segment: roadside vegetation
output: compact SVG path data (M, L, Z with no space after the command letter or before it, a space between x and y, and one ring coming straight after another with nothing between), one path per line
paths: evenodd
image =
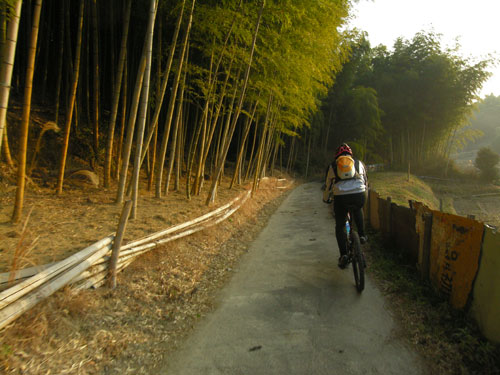
M434 210L439 208L439 200L434 194L431 187L425 182L418 177L401 172L373 172L368 174L368 178L371 188L379 194L381 198L385 199L389 197L395 203L402 206L408 207L408 201L413 200L421 202Z
M446 300L435 291L428 281L422 280L414 265L408 263L404 249L395 248L393 244L384 240L377 232L371 232L368 252L370 272L375 278L378 285L388 300L400 323L398 334L404 337L427 360L432 372L438 374L500 374L500 345L494 345L483 337L475 321L465 312L453 309ZM408 199L416 200L435 210L439 210L441 200L445 199L450 204L442 210L455 214L454 202L462 210L468 210L458 203L465 201L475 201L470 195L475 195L500 193L499 187L467 179L448 181L440 179L424 179L411 175L408 181L408 173L396 172L376 172L369 175L372 188L380 194L381 198L391 197L392 201L399 205L408 206ZM496 211L500 204L496 196ZM467 216L467 211L458 213Z
M399 205L409 207L408 199L421 202L432 209L462 216L472 215L478 220L493 226L500 227L500 186L483 181L469 173L455 174L453 178L447 178L431 176L420 176L410 175L408 180L408 174L403 172L371 172L368 176L371 188L380 194L381 198L391 197L392 201Z
M425 358L433 374L465 374L492 375L500 373L500 345L495 345L483 338L474 320L465 313L452 308L449 303L434 291L430 284L421 280L414 266L408 264L402 256L404 252L386 243L375 233L371 233L369 249L367 253L370 274L374 276L383 294L387 297L391 310L395 313L400 326L396 334L400 335Z
M199 319L214 308L218 291L231 276L241 256L247 252L251 243L266 224L269 217L288 194L289 189L278 189L276 180L270 178L262 181L258 190L233 216L211 228L163 245L137 258L132 264L117 275L117 287L113 290L106 287L76 291L70 287L66 287L35 306L3 330L0 336L0 374L48 374L156 374ZM43 243L43 249L51 249L51 254L35 249L29 256L29 260L43 260L47 257L62 259L83 240L94 241L112 230L118 221L119 211L111 204L114 194L86 186L85 192L75 188L65 190L64 196L71 204L48 194L32 213L34 224L30 221L26 241L40 235L39 231L48 228L52 242ZM153 198L142 198L139 203L147 210L141 210L138 219L131 222L126 232L127 242L200 216L208 210L203 199L184 200L181 193L173 193L159 202ZM218 199L225 203L233 199L237 191L221 188ZM286 186L293 187L291 179L287 179ZM43 207L55 215L44 214ZM61 228L54 227L53 221L60 223ZM29 196L30 205L37 197Z

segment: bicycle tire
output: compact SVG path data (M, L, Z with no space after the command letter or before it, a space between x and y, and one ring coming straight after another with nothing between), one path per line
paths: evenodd
M362 292L364 290L365 282L364 267L365 269L364 263L359 236L356 231L351 231L352 256L352 265L355 281L356 288L358 292Z

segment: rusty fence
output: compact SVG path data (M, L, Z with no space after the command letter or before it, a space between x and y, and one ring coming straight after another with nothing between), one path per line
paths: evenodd
M382 236L404 252L404 256L410 263L415 265L422 278L430 281L434 288L447 298L453 308L468 310L478 324L484 336L494 342L500 343L500 235L495 229L473 219L445 213L430 209L421 203L410 201L408 207L402 207L392 203L390 198L382 199L376 191L370 190L367 203L365 207L365 215L371 227L380 232Z

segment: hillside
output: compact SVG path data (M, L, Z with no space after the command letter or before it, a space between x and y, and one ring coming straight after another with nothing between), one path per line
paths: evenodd
M122 207L114 203L116 195L116 184L107 190L93 185L89 181L69 179L62 195L56 195L54 188L41 186L36 179L30 184L25 199L25 208L22 222L15 224L10 223L15 197L15 178L12 173L4 172L1 177L0 188L0 273L10 269L10 264L16 251L23 251L23 255L17 268L23 268L27 266L40 265L60 260L74 253L116 231ZM216 203L210 206L205 206L206 188L200 195L192 196L190 200L186 199L185 188L178 191L172 191L161 199L156 199L153 191L148 191L145 180L140 192L136 219L129 221L124 239L125 243L176 224L184 222L202 215L227 202L238 195L244 188L227 189L229 177L225 177L218 195Z
M154 368L190 329L198 319L212 308L215 293L230 275L235 264L261 229L266 225L267 219L286 195L287 189L277 189L276 178L262 180L259 190L231 217L217 226L163 246L140 257L118 276L118 288L113 291L103 288L75 293L68 287L37 305L4 330L0 342L0 372L31 374L59 373L100 374L104 373L123 374L133 368L136 374L154 374ZM4 176L0 194L2 218L0 225L3 270L11 268L12 255L20 248L24 250L18 266L30 266L61 259L108 234L116 229L120 208L113 203L114 190L98 190L88 185L74 186L61 197L55 197L53 190L31 186L26 208L33 209L25 231L22 224L12 225L7 221L12 208L13 190ZM160 201L144 188L141 192L137 218L128 224L125 242L197 217L225 203L241 192L243 188L229 190L227 177L222 182L216 204L208 207L204 203L206 188L199 197L187 200L182 192L172 192Z
M392 201L400 205L408 206L408 200L415 200L423 203L429 207L437 210L441 207L444 212L465 216L472 215L478 220L491 225L500 226L500 187L465 178L461 180L453 179L448 180L429 177L418 177L411 174L409 182L407 173L397 172L371 172L368 177L372 188L383 197L391 197Z
M399 172L373 172L368 175L369 182L372 189L379 193L382 198L391 197L392 201L399 205L408 206L408 200L414 200L419 201L433 209L439 208L439 200L434 194L431 187L419 178L411 175L409 181L407 174Z

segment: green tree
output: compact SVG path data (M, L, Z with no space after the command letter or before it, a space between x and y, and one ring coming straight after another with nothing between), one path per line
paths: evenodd
M315 151L315 142L321 138L316 128L325 122L313 119L347 56L346 34L340 30L349 16L350 0L269 0L255 2L239 0L158 1L158 28L155 28L152 51L150 80L145 76L144 37L148 23L148 8L143 2L115 0L89 1L85 10L85 2L60 0L47 3L41 15L40 43L36 50L40 60L34 73L34 104L43 103L52 118L64 123L62 137L50 139L51 145L40 156L34 179L60 164L56 191L61 194L67 171L86 168L104 172L104 187L117 189L117 202L137 184L137 176L146 176L157 181L157 197L161 196L163 169L176 167L176 181L182 168L191 193L199 194L207 177L211 176L209 202L217 196L216 191L229 162L236 161L238 173L234 182L243 183L243 176L258 182L280 156L280 163L288 157L290 168L302 154L301 145L306 141L310 151ZM12 86L18 93L25 82L27 33L20 33L17 61L12 72ZM143 81L152 88L141 104L141 119L144 123L144 141L141 146L142 128L135 126ZM373 102L375 95L369 88L356 91L353 107L364 101ZM11 147L19 152L20 126L12 126ZM128 184L132 170L130 157L137 159L134 184ZM110 178L114 169L120 173L118 185ZM108 135L106 142L99 141L99 133ZM180 102L178 91L182 84L183 97ZM121 130L115 140L116 122ZM366 124L366 117L360 116L359 120ZM21 5L20 0L7 3ZM0 130L5 127L0 118ZM22 17L30 14L27 8ZM0 0L0 6L8 4Z
M481 148L478 152L475 161L475 165L480 171L481 178L485 181L491 182L499 178L499 173L498 164L500 160L500 155L494 152L488 148Z
M486 69L490 61L473 62L458 55L458 45L455 50L445 49L441 46L439 35L420 32L410 41L401 38L396 41L393 53L381 48L375 51L372 74L367 79L367 84L377 89L380 106L384 113L382 120L391 142L385 149L391 151L394 155L396 163L405 165L409 161L423 164L429 155L441 154L446 157L451 147L450 142L457 130L464 126L473 106L478 91L489 75Z
M343 65L342 70L336 77L335 82L324 101L323 110L326 123L325 128L327 134L332 134L324 145L325 151L334 149L340 142L348 142L355 150L357 155L364 160L376 158L378 150L377 141L383 131L381 120L382 112L379 106L377 93L375 89L359 84L361 78L370 73L372 51L365 35L361 34L352 34L349 46L349 61ZM328 161L332 156L326 152Z
M483 147L490 147L496 152L500 152L500 96L487 95L483 100L477 103L470 117L470 129L478 132L478 137L474 141L467 144L464 150L471 151Z

